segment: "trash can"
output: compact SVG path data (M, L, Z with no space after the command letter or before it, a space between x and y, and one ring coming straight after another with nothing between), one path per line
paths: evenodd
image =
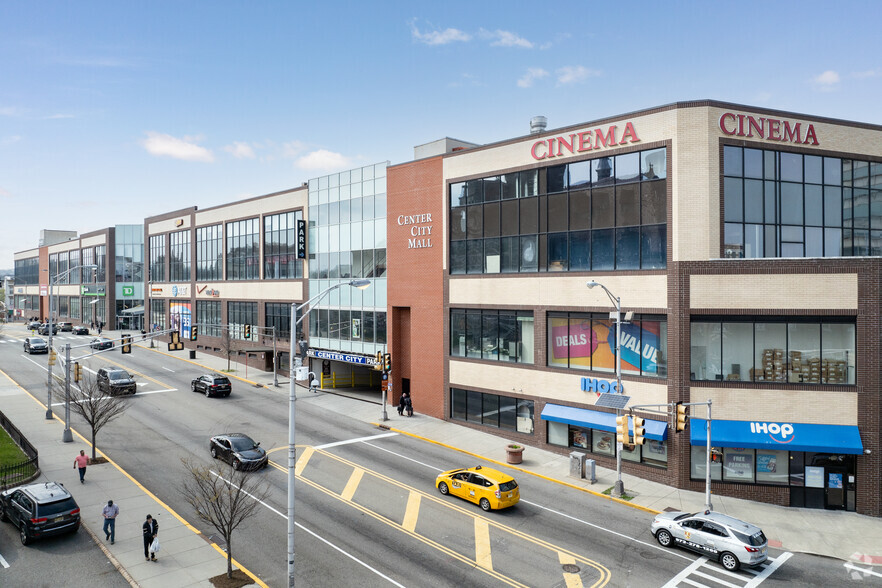
M194 360L192 359L196 359L196 350L192 349L190 350L189 351L189 359Z
M586 454L575 451L570 453L570 468L569 475L578 479L583 479L585 476L585 472Z

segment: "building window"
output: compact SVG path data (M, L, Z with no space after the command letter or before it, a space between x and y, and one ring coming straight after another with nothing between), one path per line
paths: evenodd
M190 244L190 231L188 230L174 232L169 234L169 281L174 282L191 281L190 268L191 257Z
M855 384L856 331L854 322L848 320L834 321L739 320L692 320L690 362L692 380L743 381L809 384Z
M249 340L258 340L258 308L256 302L240 302L230 301L228 304L228 313L227 320L231 338L245 340L245 331L244 326L249 324L251 331Z
M520 363L533 363L534 335L533 312L478 309L450 309L451 356Z
M72 270L69 275L68 283L73 284L80 284L82 281L81 277L84 270L81 268L80 257L80 250L77 249L69 251L70 267Z
M302 210L266 216L264 218L264 279L290 279L303 277L302 261L297 257L297 221L303 218Z
M218 225L196 228L196 281L218 281L223 279L223 265L222 226Z
M487 426L520 433L532 434L534 430L534 401L455 388L451 388L450 414L452 419L465 421Z
M166 277L165 263L166 259L166 252L165 235L154 235L149 238L150 257L149 274L149 280L153 282L166 282Z
M198 300L196 304L197 317L196 321L199 329L198 334L213 337L221 337L222 326L221 306L221 302L212 300L207 301L203 300Z
M80 306L81 298L73 296L69 300L69 317L72 319L80 319Z
M166 330L166 301L161 299L152 299L150 302L150 321L152 330Z
M570 447L609 457L615 457L616 451L615 432L580 427L559 422L546 421L548 444L566 447ZM661 441L646 439L644 445L623 445L622 460L667 468L667 441Z
M56 300L58 305L57 312L57 317L69 317L69 308L68 301L69 297L65 296L56 296Z
M30 285L39 285L39 257L25 259L15 260L14 265L15 284L19 286Z
M259 219L255 218L226 224L226 280L246 280L259 279L260 268L259 263L260 246Z
M667 241L667 207L666 148L638 152L454 183L450 187L450 274L473 274L631 269L662 269L666 267Z
M90 247L91 248L85 248L81 250L82 266L95 265L94 249ZM91 268L82 272L82 284L94 284L96 281L97 272L95 268Z
M615 371L615 343L616 323L605 313L560 313L550 312L547 316L548 320L547 337L547 357L549 366L580 370L587 370L611 373ZM638 315L631 322L621 324L621 373L663 378L667 376L666 366L667 348L667 326L665 317L646 315Z
M275 327L275 335L277 338L290 339L290 324L291 304L285 303L266 303L265 307L266 313L266 324L268 329L272 332L272 327Z

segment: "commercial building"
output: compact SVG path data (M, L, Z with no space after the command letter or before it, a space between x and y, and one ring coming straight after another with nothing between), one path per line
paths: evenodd
M530 134L483 146L453 145L387 169L387 218L389 347L394 359L393 384L398 391L406 380L419 411L494 432L515 441L564 453L582 451L605 467L614 467L616 456L614 410L595 405L599 394L614 387L617 345L614 297L629 315L618 342L626 407L660 405L661 412L637 408L633 413L647 419L646 444L623 447L624 472L681 488L702 491L706 472L706 408L692 406L686 431L672 431L668 405L712 401L712 492L788 506L850 510L882 517L880 358L882 245L882 127L712 101L673 104L548 131L539 123ZM592 280L604 288L585 287Z
M192 207L147 218L144 225L147 271L147 325L150 330L175 329L188 348L212 353L258 369L285 371L290 362L291 304L306 300L307 283L304 274L306 227L307 187L302 187L256 197L202 210Z

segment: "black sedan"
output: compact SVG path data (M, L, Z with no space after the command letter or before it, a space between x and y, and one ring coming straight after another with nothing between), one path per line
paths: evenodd
M89 331L88 327L81 325L77 326L72 329L72 334L79 335L89 335Z
M204 374L192 380L191 387L192 391L203 393L208 397L215 396L222 396L226 397L230 395L231 391L231 382L227 377L220 374L215 373L213 374Z
M229 463L237 470L255 470L268 466L268 458L265 450L249 436L239 433L232 433L214 436L210 440L210 453L214 459L221 459Z
M114 347L113 341L104 337L95 338L90 342L90 346L92 349L101 350L110 349Z

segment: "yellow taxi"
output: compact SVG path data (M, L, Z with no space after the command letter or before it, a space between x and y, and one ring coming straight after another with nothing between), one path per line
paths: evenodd
M443 472L436 478L436 486L441 494L457 496L477 504L485 511L505 508L515 505L519 500L519 490L517 482L510 476L498 470L479 466L471 468L462 468Z

